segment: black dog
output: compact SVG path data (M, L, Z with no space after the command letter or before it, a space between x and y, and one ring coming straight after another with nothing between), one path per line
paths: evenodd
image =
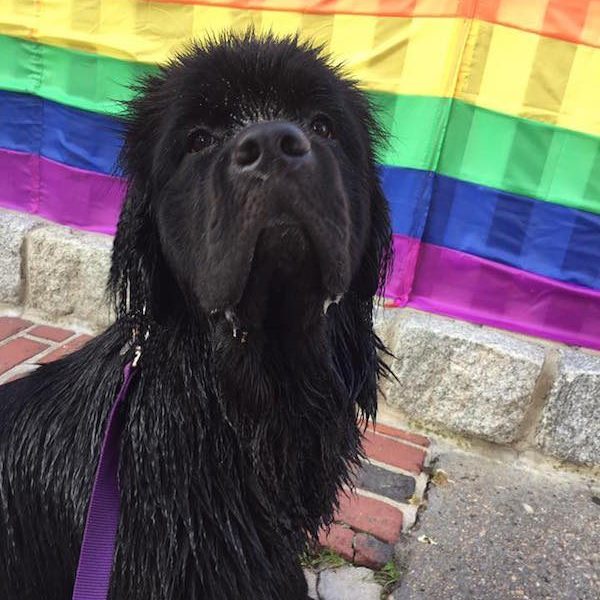
M387 205L379 184L373 149L379 135L364 95L314 50L292 39L259 38L250 33L242 38L226 37L189 50L142 84L138 98L131 103L122 161L129 185L114 244L110 286L117 308L117 322L80 351L0 389L0 599L5 600L68 600L71 596L86 512L106 419L134 344L142 344L142 356L128 396L120 462L121 514L110 596L118 600L225 599L295 600L308 597L298 555L322 525L331 522L337 494L361 456L361 434L356 417L374 418L382 346L372 329L372 303L386 265L391 239Z

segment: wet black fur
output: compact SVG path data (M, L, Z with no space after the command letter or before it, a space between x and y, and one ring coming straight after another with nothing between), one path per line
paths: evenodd
M118 320L79 352L0 388L0 600L68 600L71 596L88 501L106 417L121 382L122 367L133 351L121 354L135 326L144 352L127 401L126 427L122 442L120 473L123 506L110 598L127 600L204 599L305 600L307 591L297 557L310 537L331 520L339 488L349 482L349 471L362 454L357 414L374 419L381 344L372 331L373 298L388 256L390 237L387 207L378 182L373 150L378 133L365 97L313 50L292 40L257 39L251 34L243 38L224 38L192 49L142 84L139 98L132 102L122 160L129 187L115 240L110 283ZM303 198L317 198L332 252L346 252L349 280L325 275L327 256L314 249L324 232L315 231L311 246L295 228L286 233L305 249L300 259L286 247L285 236L264 240L242 299L235 297L237 338L215 298L234 298L236 278L212 296L202 291L229 277L211 257L202 228L216 218L215 242L236 246L235 229L240 225L234 203L241 193L260 203L262 194L288 202L307 228ZM204 180L219 177L214 164L227 155L227 145L248 120L271 118L291 120L303 128L314 110L328 113L337 129L335 141L313 140L320 157L312 176L299 178L281 195L279 175L263 185L222 181L220 193L206 187ZM204 156L186 155L186 135L198 119L220 132L222 147ZM345 286L343 299L323 316L322 304L328 287ZM229 206L223 214L205 212L215 193ZM291 256L271 265L270 243ZM348 231L339 233L338 212ZM260 275L263 261L272 275ZM228 231L224 219L235 221Z

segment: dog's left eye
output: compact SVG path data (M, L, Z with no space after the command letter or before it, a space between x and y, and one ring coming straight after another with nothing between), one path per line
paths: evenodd
M330 139L334 137L334 131L333 124L329 118L325 115L320 114L314 117L312 121L310 127L318 136Z
M188 136L187 144L188 152L192 153L199 152L208 148L214 144L216 140L215 136L213 136L211 132L203 128L199 128L191 131Z

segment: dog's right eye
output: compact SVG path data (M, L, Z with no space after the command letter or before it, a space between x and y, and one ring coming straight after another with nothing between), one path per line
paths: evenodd
M191 131L188 136L187 144L188 152L193 153L199 152L205 150L214 144L216 140L215 136L213 136L211 132L203 128L199 128Z
M314 117L311 123L311 128L315 133L321 137L330 139L334 137L334 131L333 124L327 115L319 114Z

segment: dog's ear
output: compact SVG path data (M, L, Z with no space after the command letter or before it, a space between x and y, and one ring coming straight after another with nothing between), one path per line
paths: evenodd
M388 203L381 186L379 170L377 165L380 152L386 148L388 136L377 115L381 112L382 107L371 101L359 88L356 83L352 83L348 89L349 114L355 117L358 131L362 131L363 147L366 153L366 168L364 176L369 183L369 229L367 233L367 244L363 254L362 261L353 280L352 289L363 300L372 299L378 292L382 291L387 277L392 255L392 235Z
M162 120L168 107L163 89L164 71L156 75L147 77L134 86L135 97L126 104L125 128L123 145L119 159L119 165L127 181L126 197L120 215L114 242L108 288L119 318L127 316L139 320L142 315L152 310L153 301L151 293L159 259L156 234L150 199L152 191L154 151L158 144Z
M370 198L370 221L367 242L360 265L352 284L352 293L345 299L336 315L337 334L334 339L334 357L336 369L365 420L374 419L377 411L377 386L378 377L387 375L388 370L382 358L388 353L385 347L373 330L372 315L374 296L383 289L391 256L391 228L387 201L377 178L375 167Z
M388 204L379 181L376 175L373 179L370 197L370 231L367 237L367 243L359 269L355 278L353 287L356 293L363 299L371 298L382 291L387 277L392 255L392 238Z
M126 198L122 208L113 245L111 266L108 287L118 318L129 317L139 320L140 316L147 312L151 304L151 296L153 273L156 262L155 235L152 234L153 228L147 191L143 183L133 180L128 182L128 188Z
M144 77L132 85L133 98L124 104L125 112L124 118L125 126L122 149L119 158L119 164L130 184L135 180L148 182L151 178L155 163L154 152L158 145L164 128L163 123L167 112L170 106L169 91L167 87L167 72L169 67L167 65L156 74Z

